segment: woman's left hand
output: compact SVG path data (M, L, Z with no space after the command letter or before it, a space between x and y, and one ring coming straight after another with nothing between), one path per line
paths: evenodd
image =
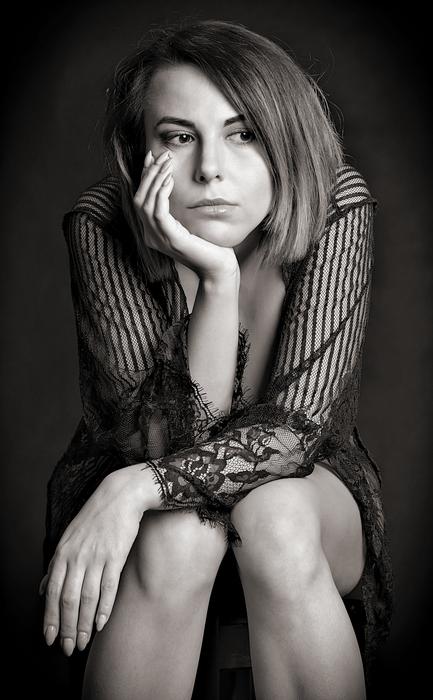
M59 634L64 653L69 656L77 645L80 650L84 649L90 639L95 619L97 631L101 630L109 618L113 607L122 570L138 532L141 518L145 510L155 507L157 498L156 489L149 469L143 469L143 465L133 465L114 472L105 478L66 529L50 562L46 576L42 579L39 591L41 595L45 592L44 634L47 644L51 645Z

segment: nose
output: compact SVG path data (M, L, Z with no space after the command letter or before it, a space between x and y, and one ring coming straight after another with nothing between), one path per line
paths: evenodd
M206 143L202 143L200 148L197 151L197 158L195 166L194 179L198 182L202 183L211 181L216 178L223 180L224 178L222 164L222 154L216 143L212 142L208 142Z

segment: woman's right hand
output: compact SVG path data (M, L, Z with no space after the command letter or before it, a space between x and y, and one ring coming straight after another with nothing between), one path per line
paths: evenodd
M69 657L75 647L82 651L91 639L94 621L99 632L111 616L122 570L138 532L143 513L150 508L158 509L161 503L159 492L147 463L141 463L120 469L106 477L91 495L79 512L67 527L60 540L39 589L41 595L45 595L44 634L48 645L52 644L59 635L64 653Z
M238 262L233 249L216 245L190 233L183 225L169 213L169 197L173 189L174 182L172 174L171 152L166 150L155 159L150 150L146 155L140 184L133 200L135 209L142 224L144 238L146 245L173 258L196 272L201 279L217 280L228 275L238 274L239 270Z

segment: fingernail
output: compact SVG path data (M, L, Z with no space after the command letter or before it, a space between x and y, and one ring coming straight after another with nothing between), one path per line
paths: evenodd
M107 616L104 614L100 614L97 619L96 622L96 627L98 632L101 631L105 624L107 620Z
M67 656L71 656L73 652L75 646L73 640L70 638L63 638L61 643L63 651Z
M45 638L47 645L52 645L56 637L57 633L56 627L52 625L48 625L44 632Z
M147 168L150 165L152 154L150 149L145 156L144 164Z
M80 632L78 633L77 642L77 647L80 651L84 650L85 646L87 645L88 639L88 634L84 632Z

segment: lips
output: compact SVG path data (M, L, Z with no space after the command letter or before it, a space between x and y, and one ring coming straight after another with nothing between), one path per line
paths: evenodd
M230 202L229 201L222 198L217 198L213 199L205 199L201 200L190 207L191 208L195 208L205 206L212 206L225 205L234 206L234 203Z

